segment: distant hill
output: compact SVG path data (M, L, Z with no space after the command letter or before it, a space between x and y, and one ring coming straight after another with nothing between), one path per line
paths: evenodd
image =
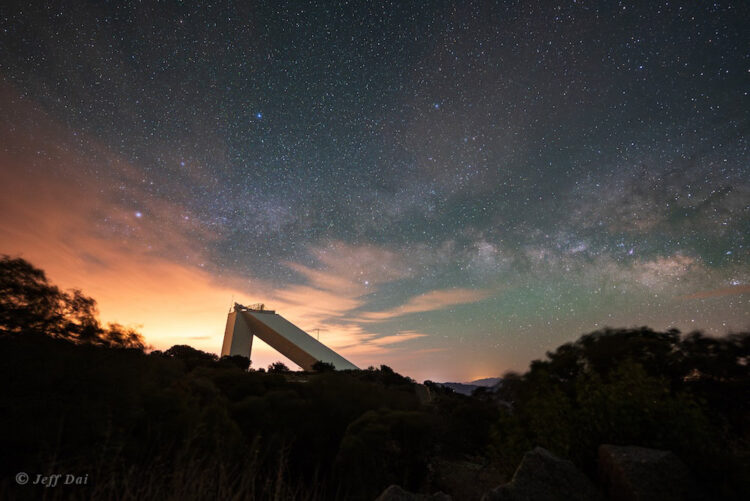
M464 384L467 384L476 386L491 387L495 386L503 380L499 377L491 377L489 378L478 379Z
M437 383L443 386L452 389L454 392L465 395L471 395L476 389L484 387L485 388L493 387L501 382L502 378L496 377L491 378L486 378L464 383L453 382Z

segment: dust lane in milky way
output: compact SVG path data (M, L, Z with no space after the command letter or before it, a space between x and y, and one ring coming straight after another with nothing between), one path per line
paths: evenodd
M26 257L65 287L79 287L99 300L103 318L137 325L158 349L184 343L217 353L230 301L265 302L360 366L384 363L416 379L465 380L521 369L545 351L604 325L700 328L716 334L750 327L750 156L748 152L750 69L750 9L746 2L676 4L663 2L455 3L352 2L335 8L324 3L285 2L142 5L138 3L38 5L4 1L0 13L0 252ZM253 363L259 367L280 357L262 346Z

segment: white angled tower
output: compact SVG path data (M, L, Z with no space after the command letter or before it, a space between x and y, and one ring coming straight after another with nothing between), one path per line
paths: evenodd
M273 311L264 309L264 305L255 305L248 307L235 303L233 310L229 313L221 352L221 356L230 355L239 355L250 357L252 346L253 337L257 336L284 356L298 365L304 370L310 371L315 363L319 361L331 364L338 370L351 370L359 368L284 318Z

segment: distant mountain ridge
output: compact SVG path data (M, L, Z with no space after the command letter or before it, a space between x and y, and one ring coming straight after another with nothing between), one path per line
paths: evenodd
M464 384L487 387L493 387L502 381L502 377L491 377L485 378L475 380Z
M502 382L502 378L498 377L491 377L489 378L484 378L468 382L461 383L457 382L436 383L440 385L451 389L457 393L470 396L477 388L492 388Z

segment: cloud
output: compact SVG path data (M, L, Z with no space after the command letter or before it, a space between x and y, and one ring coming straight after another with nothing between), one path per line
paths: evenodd
M359 317L364 321L381 321L413 313L441 310L448 307L463 304L473 303L486 299L492 295L494 291L484 290L455 288L457 289L451 289L435 290L414 297L401 306L387 310L375 312L366 312Z
M307 332L359 365L370 365L369 357L390 354L400 349L401 344L428 336L414 331L378 332L365 328L354 317L353 312L366 306L366 296L377 291L381 285L413 276L413 269L404 255L379 246L369 244L353 245L338 241L332 241L324 245L317 245L308 249L314 265L295 262L285 262L286 266L299 274L304 283L272 285L256 281L254 289L263 291L263 298L252 298L247 292L238 296L237 300L248 304L261 301ZM237 280L226 283L240 289L250 289L246 281ZM259 343L259 354L273 357L273 350Z
M358 360L362 360L366 357L381 356L386 354L390 356L403 351L414 351L413 347L402 346L410 341L428 337L428 334L412 331L399 331L394 334L380 335L366 332L362 327L354 324L334 326L331 333L321 333L321 340L349 356L353 356Z
M294 317L304 318L307 323L321 323L327 320L341 319L348 312L361 306L363 302L353 297L348 297L328 291L302 285L293 285L284 287L279 287L274 290L267 290L264 294L268 297L267 301L272 307L283 310Z
M317 267L308 266L299 263L287 262L286 265L304 277L311 286L338 294L359 295L367 293L376 285L391 282L411 276L413 272L402 255L381 247L370 245L353 245L338 241L332 241L327 245L310 248L310 254L316 259Z
M347 294L361 294L366 290L366 286L362 282L352 279L349 273L342 275L330 270L320 270L301 264L287 261L286 266L303 276L311 286L321 290Z
M373 339L371 342L372 343L379 346L386 346L401 343L415 339L421 338L427 336L427 334L421 333L414 331L402 331L395 335L385 336Z

